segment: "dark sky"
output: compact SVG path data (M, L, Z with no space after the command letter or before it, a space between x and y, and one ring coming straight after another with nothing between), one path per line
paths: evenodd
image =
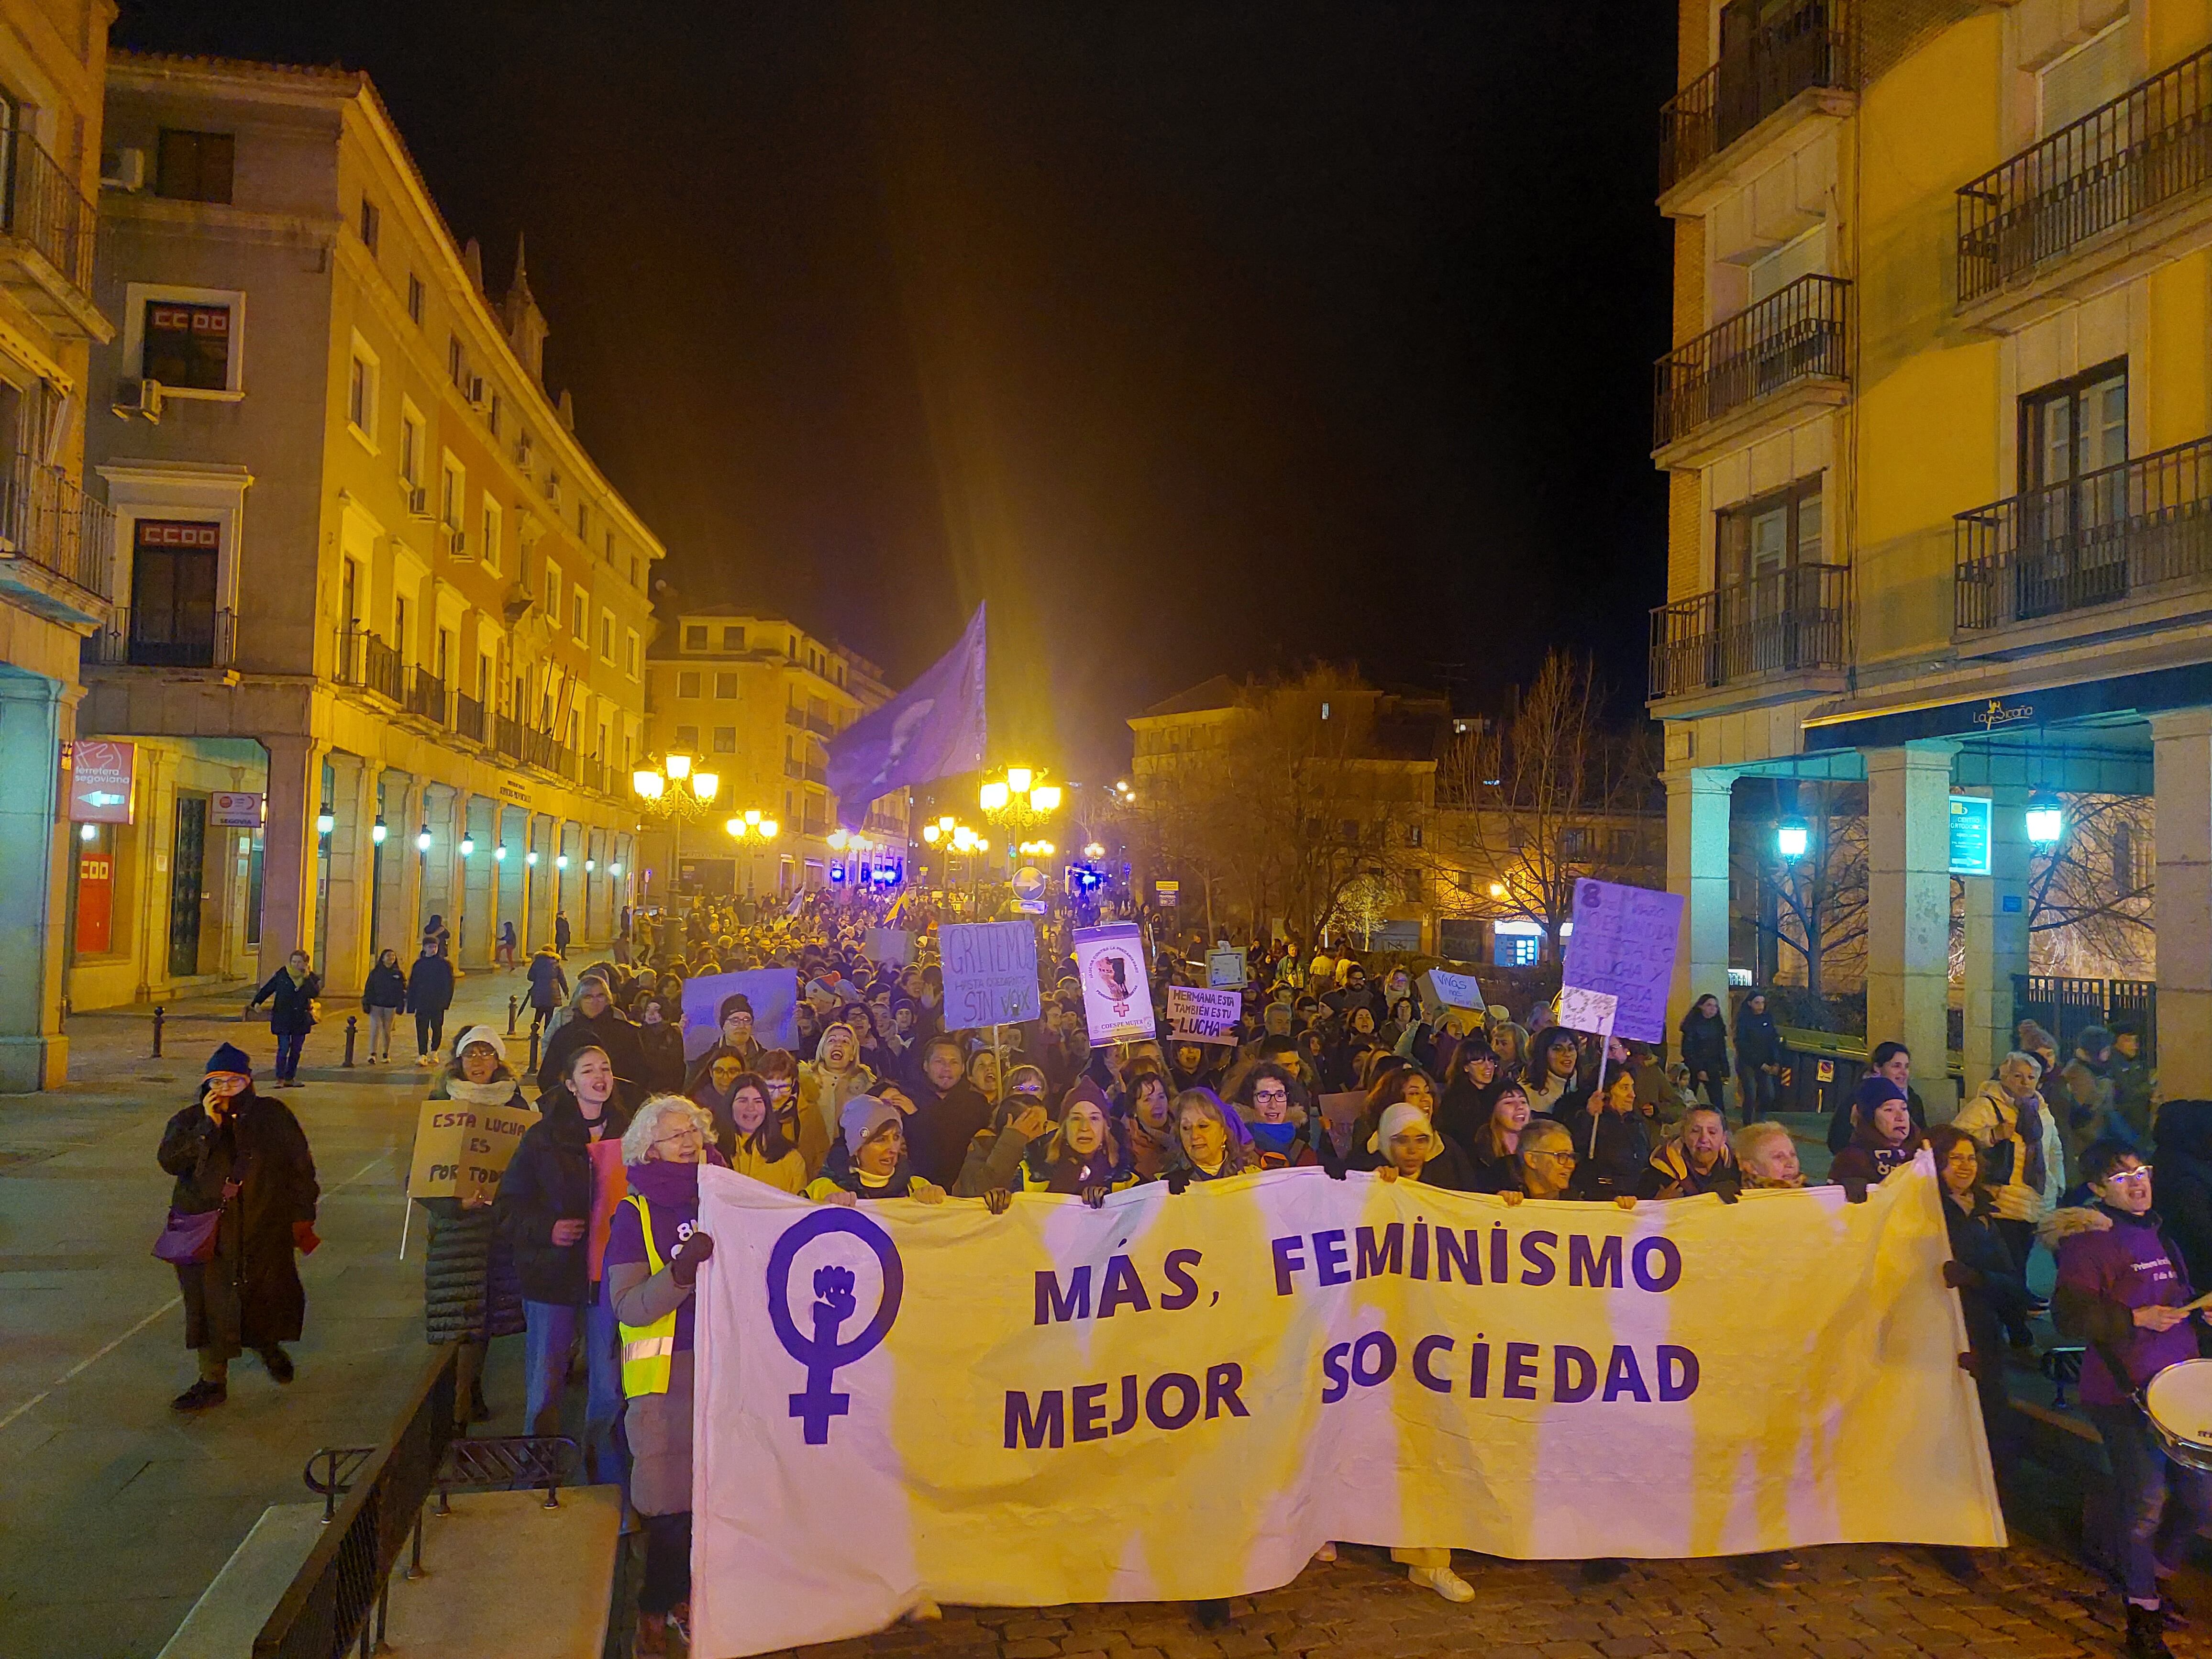
M1665 491L1649 460L1650 360L1665 345L1668 234L1655 210L1656 108L1673 86L1672 8L1656 0L1292 3L621 3L125 0L118 45L356 66L374 75L456 234L480 238L495 293L525 230L533 288L552 321L548 378L574 390L586 442L672 551L663 574L685 593L780 608L909 676L949 645L977 599L992 603L994 722L1006 745L1066 767L1111 763L1124 715L1204 678L1355 657L1373 678L1435 684L1455 672L1465 702L1492 699L1557 641L1595 649L1627 707L1641 696L1646 610L1662 596Z

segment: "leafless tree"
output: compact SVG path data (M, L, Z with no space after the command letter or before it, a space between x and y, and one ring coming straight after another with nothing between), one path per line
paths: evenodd
M2062 798L2066 831L2053 848L2032 856L2027 886L2031 946L2039 969L2096 977L2146 975L2154 970L2155 938L2152 906L2154 871L2154 806L2151 797L2115 794L2072 794Z
M1787 859L1780 854L1776 836L1762 824L1731 848L1736 873L1763 898L1751 908L1754 927L1778 956L1785 948L1802 963L1805 987L1816 994L1831 988L1839 959L1844 968L1863 961L1867 929L1868 830L1864 786L1855 781L1799 780L1790 823L1806 830L1807 845L1802 855Z
M1606 716L1606 691L1589 658L1551 651L1509 720L1471 729L1455 738L1439 767L1437 834L1430 852L1437 903L1462 915L1533 921L1543 928L1547 953L1556 957L1577 880L1588 877L1625 881L1646 872L1642 826L1656 807L1656 757L1648 721L1622 727Z

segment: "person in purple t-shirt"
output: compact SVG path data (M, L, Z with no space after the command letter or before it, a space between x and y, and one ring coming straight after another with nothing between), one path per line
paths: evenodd
M2102 1438L2113 1469L2116 1542L2126 1603L2127 1653L2136 1656L2168 1655L2158 1579L2174 1571L2193 1534L2212 1520L2212 1474L2169 1460L2140 1402L2140 1393L2162 1369L2199 1357L2190 1287L2181 1260L2153 1207L2152 1170L2125 1145L2102 1140L2084 1151L2081 1169L2109 1226L2071 1235L2061 1244L2052 1311L2062 1335L2087 1344L2079 1398Z

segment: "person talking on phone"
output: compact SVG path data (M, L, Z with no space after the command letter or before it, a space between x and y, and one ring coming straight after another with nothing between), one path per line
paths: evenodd
M283 1103L255 1092L250 1058L234 1044L223 1043L211 1055L197 1098L166 1125L157 1156L161 1168L173 1177L171 1231L194 1218L216 1214L210 1235L195 1249L172 1255L185 1315L185 1345L198 1352L199 1379L171 1402L178 1411L194 1412L225 1403L230 1360L252 1349L275 1382L290 1383L295 1365L282 1345L301 1336L306 1302L295 1254L313 1250L319 1188L311 1150L297 1119Z

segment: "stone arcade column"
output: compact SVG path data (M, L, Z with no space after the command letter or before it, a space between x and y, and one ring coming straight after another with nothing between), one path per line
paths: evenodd
M261 739L269 757L264 839L263 898L258 977L262 983L283 966L294 948L313 948L318 854L315 820L319 811L325 746L307 735L281 734Z
M1729 1006L1730 792L1737 773L1726 768L1698 768L1671 772L1667 775L1668 888L1685 897L1683 936L1678 945L1668 1018L1668 1052L1673 1053L1680 1021L1698 998L1709 993L1718 997L1724 1010Z
M61 789L60 744L74 726L61 682L41 676L0 672L0 1092L31 1091L58 1085L66 1079L68 1044L61 1026L60 1003L66 920L61 910L70 848Z
M1900 1040L1912 1054L1916 1085L1934 1122L1948 1121L1955 1113L1955 1099L1946 1082L1949 953L1948 799L1954 743L1934 741L1865 752L1869 786L1868 1034L1869 1044Z
M511 806L500 805L495 812L495 847L504 845L507 855L496 860L497 922L501 926L511 921L515 928L518 967L530 952L525 896L528 822L528 813Z
M333 751L328 758L332 776L330 804L334 823L328 842L329 864L325 959L320 966L326 991L335 996L358 993L374 959L370 945L374 847L371 833L375 815L375 767L356 756Z
M1995 1073L1996 1066L2013 1047L2013 976L2027 971L2029 939L2027 886L2030 849L2024 821L2029 791L2018 786L1999 786L1986 792L1991 799L1991 876L1965 878L1965 1002L1963 1067L1965 1086L1970 1096Z
M2152 715L2156 860L2154 901L2158 994L2159 1076L2165 1099L2212 1098L2212 709L2193 708Z
M463 911L468 921L460 958L463 967L488 969L492 964L501 915L495 849L499 832L499 804L490 797L475 796L469 800L467 830L473 842L473 854L466 860Z

